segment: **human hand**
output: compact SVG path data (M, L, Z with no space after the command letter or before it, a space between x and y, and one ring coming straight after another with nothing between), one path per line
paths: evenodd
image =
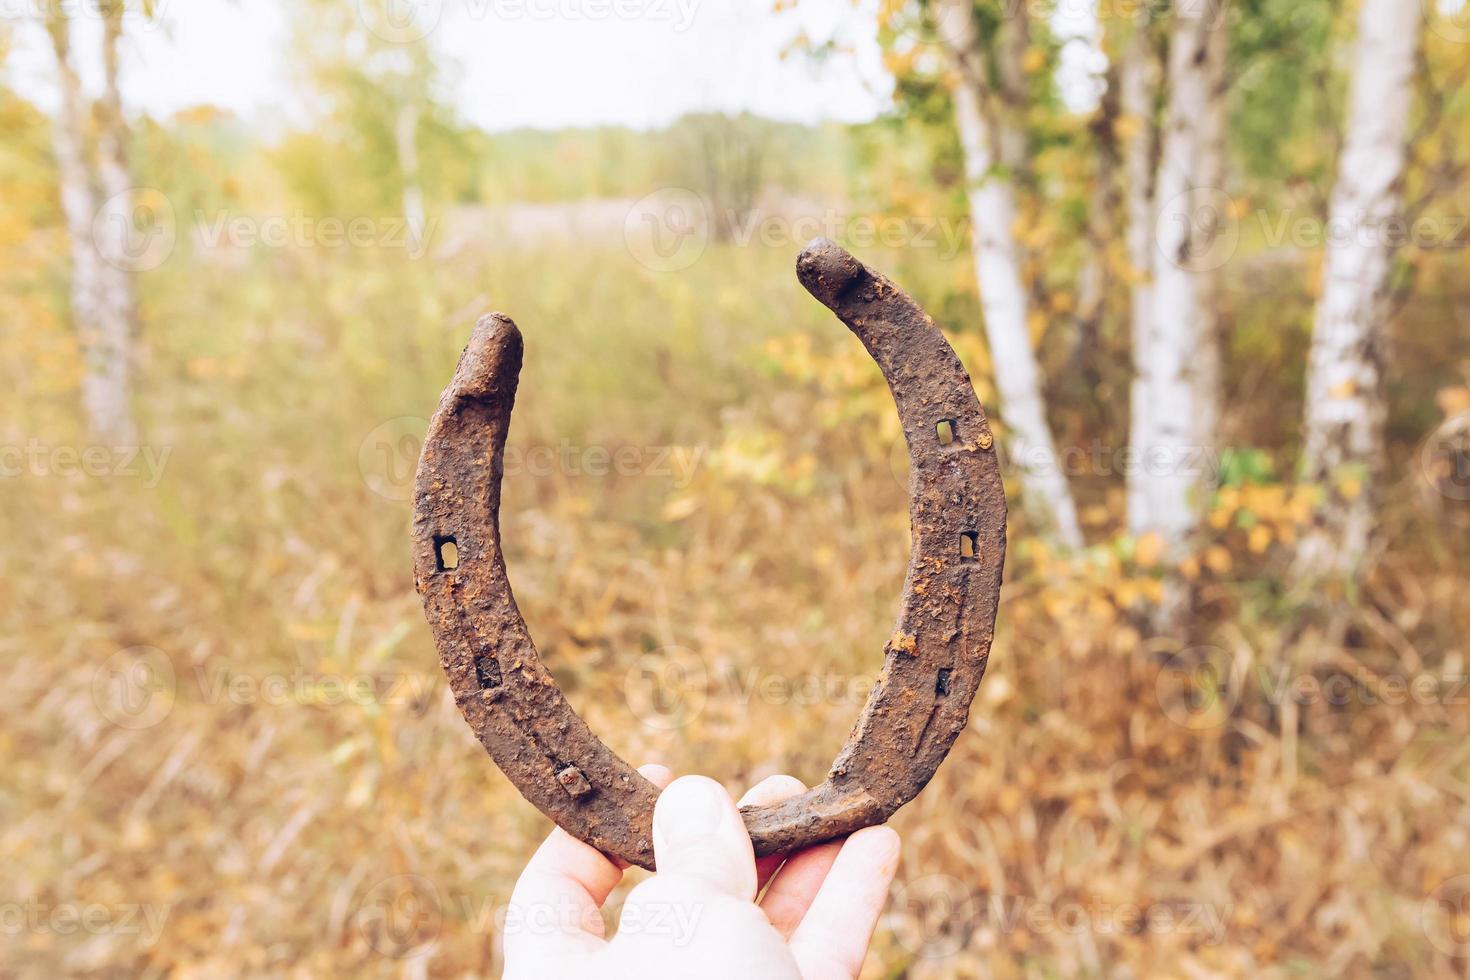
M657 873L631 890L624 904L615 937L606 940L600 909L625 869L557 827L530 860L517 883L507 910L505 961L507 978L611 977L666 978L711 977L856 978L899 860L899 837L892 829L878 825L786 857L754 858L751 842L734 802L717 782L696 775L669 782L671 773L659 765L639 770L663 789L654 811L653 840ZM741 805L774 803L806 789L794 776L773 776L748 791Z

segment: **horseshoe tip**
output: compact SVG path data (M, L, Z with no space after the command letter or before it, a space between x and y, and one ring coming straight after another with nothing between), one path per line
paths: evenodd
M522 360L523 344L521 333L511 318L501 313L490 313L479 319L463 352L451 388L459 397L480 398L494 396L500 391L507 376L512 383L518 375Z
M482 334L495 335L503 334L519 336L518 328L510 316L500 312L490 312L480 317L475 326L473 335L478 336Z
M796 262L796 270L799 281L816 298L830 308L834 308L843 292L855 279L868 274L862 262L830 239L819 237L809 242L799 255Z

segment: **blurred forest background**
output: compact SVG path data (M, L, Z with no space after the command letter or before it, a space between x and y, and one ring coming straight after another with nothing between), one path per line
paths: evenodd
M208 105L159 119L124 105L117 83L132 32L162 12L105 1L39 3L0 22L0 55L23 20L48 29L57 110L0 88L0 496L0 755L1 972L23 975L463 975L500 970L498 918L518 869L548 827L476 746L449 698L410 578L407 496L423 428L476 316L494 308L518 320L528 347L505 487L505 548L518 599L547 662L582 715L625 759L708 773L738 790L775 771L819 782L879 668L907 558L906 454L886 386L859 344L794 282L793 258L809 236L833 236L910 290L953 340L1000 435L1013 504L1000 629L970 725L933 785L894 820L906 843L896 891L867 966L872 976L1456 977L1470 973L1470 163L1470 10L1438 0L1093 1L1088 91L1065 91L1057 70L1074 46L1048 4L990 0L855 5L845 28L877 36L896 87L890 109L868 124L807 126L711 112L648 133L615 127L488 133L463 122L440 94L448 65L428 38L374 29L380 6L293 0L295 85L311 96L313 123L268 136ZM788 58L842 59L844 37L798 37ZM100 20L101 51L74 43L80 18ZM77 82L83 60L100 58L101 94Z

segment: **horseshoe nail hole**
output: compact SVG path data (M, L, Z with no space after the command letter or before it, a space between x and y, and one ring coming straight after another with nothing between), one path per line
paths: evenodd
M967 531L960 534L959 546L961 560L972 562L977 560L979 551L978 544L978 532Z
M453 536L435 536L433 540L438 571L455 570L459 564L459 552L456 540Z
M938 441L941 446L950 446L954 444L957 438L956 429L956 424L954 420L946 419L939 421L936 425L936 434Z
M486 690L497 688L503 683L503 677L500 666L493 652L486 651L476 658L475 663L478 681L481 689Z
M940 696L945 696L949 694L950 688L950 680L952 672L952 668L941 668L937 673L935 693Z

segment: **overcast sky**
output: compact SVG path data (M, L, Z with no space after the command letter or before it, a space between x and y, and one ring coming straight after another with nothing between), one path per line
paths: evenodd
M602 123L657 126L693 109L751 110L773 117L801 121L869 119L889 103L891 88L874 36L871 0L802 0L793 11L773 12L771 0L395 0L401 19L380 29L424 34L437 52L456 63L459 81L452 101L466 120L490 131L528 125L546 128ZM122 89L128 109L162 116L192 105L214 104L270 126L284 106L290 119L301 111L288 85L289 26L282 0L161 0L164 28L130 21ZM7 68L8 82L47 109L54 107L53 68L44 32L23 16L16 23L16 49ZM801 32L822 40L837 32L852 48L852 55L825 60L819 69L803 56L782 54ZM92 51L100 33L94 20L82 18L77 47ZM0 0L0 11L9 18L39 4L39 0ZM83 57L84 83L95 89L95 57Z

